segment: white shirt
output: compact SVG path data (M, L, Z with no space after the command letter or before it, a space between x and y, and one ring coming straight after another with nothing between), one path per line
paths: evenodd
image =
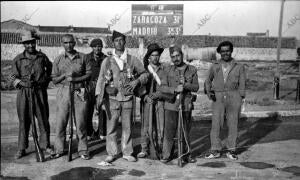
M119 58L119 56L115 54L115 49L113 49L112 54L121 71L122 71L124 67L124 63L127 63L127 49L125 49L123 53Z

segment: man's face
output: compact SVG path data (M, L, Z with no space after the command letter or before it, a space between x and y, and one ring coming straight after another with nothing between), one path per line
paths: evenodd
M101 54L102 50L103 47L99 45L94 46L96 47L92 47L94 54L99 55Z
M23 43L25 48L25 52L26 51L31 54L35 52L36 52L36 40L32 40L30 41L26 41Z
M76 43L75 42L74 38L73 37L65 36L67 37L63 37L62 42L63 40L63 46L66 52L72 52L74 49Z
M225 61L230 61L231 59L232 52L231 51L230 46L222 46L220 50L221 59Z
M120 51L124 51L125 47L125 41L123 37L118 37L114 39L113 43L116 50Z
M154 65L158 65L159 63L160 55L158 51L154 51L150 54L149 59L149 63Z
M175 66L180 66L183 62L183 57L181 53L177 51L175 51L169 56L171 56L171 60Z

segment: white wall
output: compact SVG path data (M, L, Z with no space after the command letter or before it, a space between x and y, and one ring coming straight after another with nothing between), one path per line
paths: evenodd
M276 55L277 51L276 48L234 48L233 57L237 60L276 60ZM212 59L214 54L218 60L220 54L216 54L215 47L209 47L207 48L190 48L184 49L185 54L187 54L188 58L191 59L204 60L208 60ZM1 60L12 60L16 55L20 53L24 50L23 45L19 44L1 44ZM37 48L38 50L41 49L41 51L45 53L49 58L52 61L63 51L63 47L48 47L42 46ZM295 60L297 56L296 53L296 49L281 49L281 60ZM129 53L138 56L143 57L147 50L146 49L142 50L137 48L128 48ZM161 61L163 62L170 61L169 54L169 50L167 47L161 55ZM88 53L93 50L89 47L74 47L79 51L84 53ZM103 49L103 52L106 53L112 50L112 48Z

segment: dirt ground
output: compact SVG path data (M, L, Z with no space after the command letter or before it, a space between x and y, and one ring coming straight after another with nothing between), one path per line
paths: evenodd
M299 117L280 117L276 116L267 118L241 118L239 125L238 152L239 160L235 161L230 160L223 156L217 159L209 160L203 158L204 153L208 151L210 144L209 136L210 126L210 121L195 121L192 126L191 135L192 155L197 158L196 164L186 164L183 168L178 167L176 159L166 164L161 163L157 160L145 159L139 159L134 163L125 161L121 158L113 162L113 166L103 167L96 164L101 161L106 157L105 146L105 142L95 141L89 143L89 149L93 158L87 161L79 158L76 152L76 144L74 147L73 161L67 163L66 156L54 160L49 159L45 162L36 162L33 143L31 138L27 156L18 160L13 159L17 146L17 136L1 136L1 179L37 179L35 180L45 179L55 180L62 179L179 179L177 180L186 179L299 179L300 173L300 126ZM139 141L140 133L140 125L138 122L134 127L134 156L138 153L140 149ZM223 141L226 134L226 127L224 127L222 133ZM52 144L55 136L51 136Z

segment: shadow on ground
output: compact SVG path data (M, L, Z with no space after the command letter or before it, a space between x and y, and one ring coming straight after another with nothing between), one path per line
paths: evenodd
M282 133L286 127L281 127L278 132L276 131L282 122L282 118L276 114L271 114L270 117L264 118L241 118L239 122L239 127L238 146L237 153L239 154L245 151L252 146L257 143L278 141L281 140L293 139L298 138L299 132L295 134L296 130L291 130L293 131L289 133L283 134ZM191 133L190 132L191 137L192 155L198 157L203 157L206 152L210 150L210 134L211 124L208 120L204 122L198 121L197 122L193 122L192 126ZM228 133L228 129L226 125L226 120L223 128L221 128L220 136L222 140L222 144L225 144ZM273 136L268 136L271 132Z
M299 125L293 123L300 123L296 120L300 117L281 117L275 114L267 118L241 118L239 124L238 149L238 153L241 153L245 151L255 144L294 139L300 139ZM192 152L192 156L197 157L202 157L210 149L210 131L211 125L210 121L194 121L192 124L192 128L190 134ZM13 157L17 150L17 138L14 142L6 143L2 140L1 147L1 162L14 162L24 164L29 162L30 158L34 158L34 145L30 137L30 142L29 149L26 151L30 154L19 160L14 160ZM89 147L91 155L94 156L106 155L105 141L96 141L94 142L89 142ZM138 121L134 126L132 134L134 146L134 152L133 154L135 157L141 148L140 143L140 135L141 125ZM221 137L224 143L226 141L227 131L226 122L225 125L221 132ZM77 148L77 142L74 136L74 139L72 149L74 153L73 156L75 156ZM121 125L118 128L118 144L120 144ZM51 136L51 142L54 142L54 136ZM175 142L175 147L177 150L177 145ZM65 147L67 149L67 142ZM175 156L177 153L175 149Z
M30 180L26 177L16 177L4 176L0 175L0 179L3 180Z
M74 168L71 168L70 170L62 172L56 175L50 177L50 180L55 180L70 179L74 180L91 179L104 179L108 180L111 179L116 176L121 175L122 175L125 170L121 169L112 169L114 168L106 169L101 169L89 167L78 167Z

